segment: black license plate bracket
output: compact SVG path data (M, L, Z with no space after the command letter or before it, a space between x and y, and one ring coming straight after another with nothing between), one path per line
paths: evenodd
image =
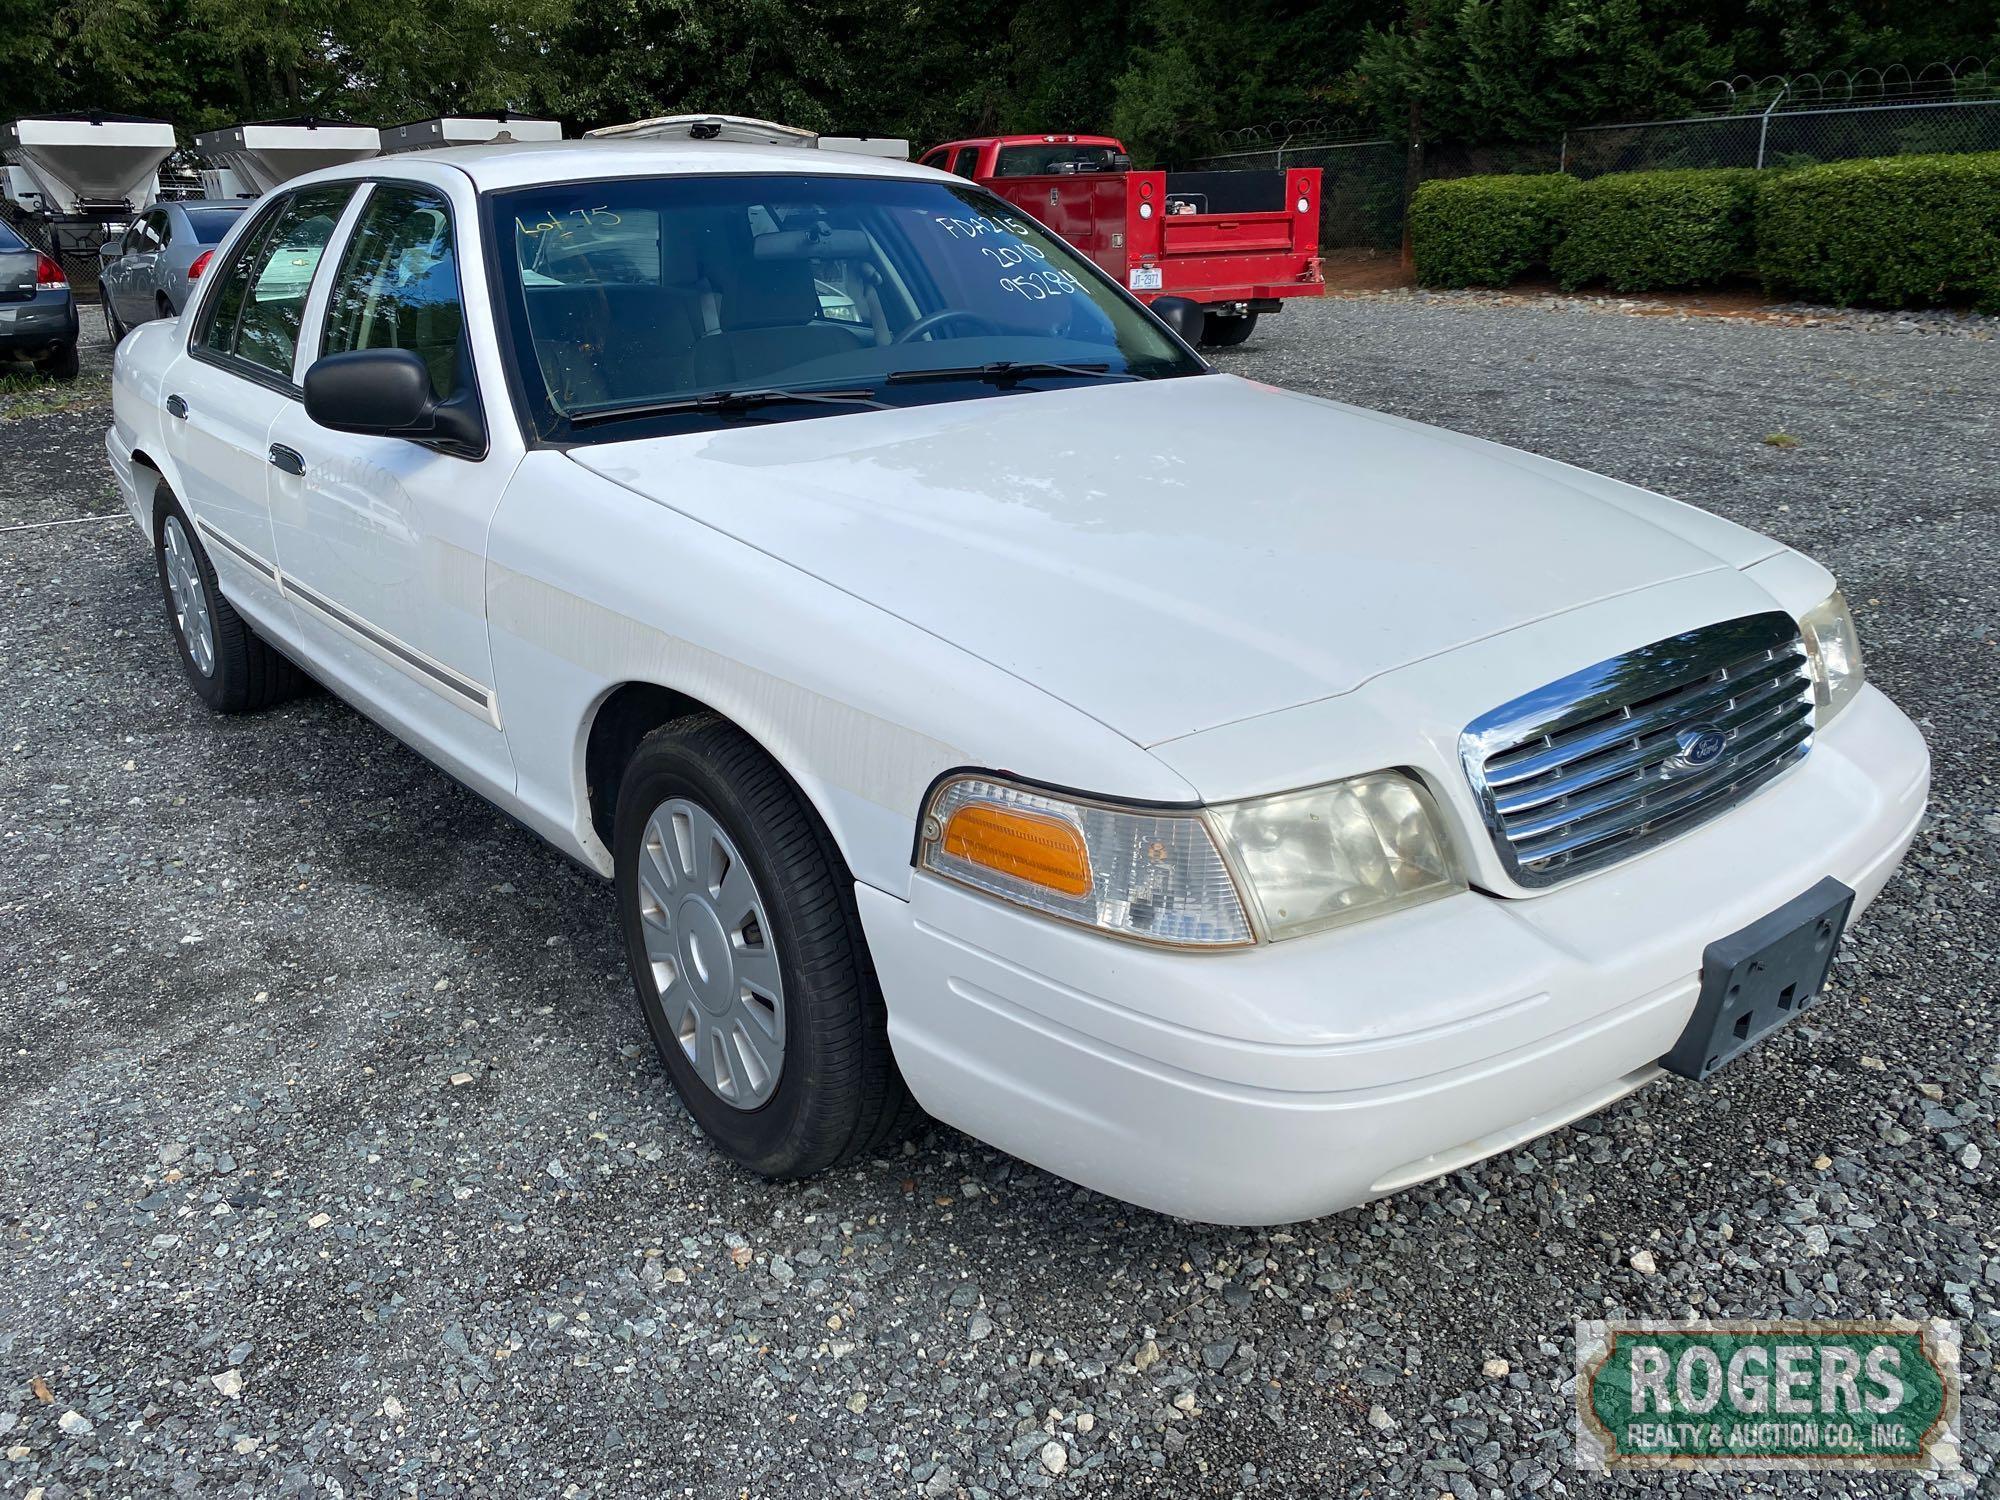
M1667 1071L1703 1080L1793 1020L1821 995L1855 898L1855 891L1830 876L1778 909L1737 932L1710 943L1704 951L1701 985L1694 1012L1673 1049L1660 1060Z

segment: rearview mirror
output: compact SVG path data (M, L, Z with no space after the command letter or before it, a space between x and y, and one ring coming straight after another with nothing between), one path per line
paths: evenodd
M483 422L476 400L469 391L440 401L433 389L427 365L416 353L403 349L385 348L353 351L325 356L308 368L304 383L304 404L308 417L322 428L349 433L439 441L461 450L483 450L485 441Z
M1170 296L1156 299L1150 304L1151 311L1188 345L1193 346L1199 343L1206 315L1199 303L1187 298Z

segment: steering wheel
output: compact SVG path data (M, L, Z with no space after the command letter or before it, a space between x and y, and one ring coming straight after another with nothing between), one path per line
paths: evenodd
M891 341L891 345L902 345L953 321L962 321L976 325L985 332L997 335L1000 331L998 325L978 314L963 309L945 308L920 317L896 334Z

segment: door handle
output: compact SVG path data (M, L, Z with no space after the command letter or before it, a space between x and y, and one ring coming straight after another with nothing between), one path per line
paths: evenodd
M178 394L170 394L167 398L165 403L166 409L171 416L180 419L185 419L188 415L189 409L188 404L183 397Z
M268 456L269 462L283 472L295 476L303 475L305 471L305 463L303 457L291 447L281 444L271 444Z

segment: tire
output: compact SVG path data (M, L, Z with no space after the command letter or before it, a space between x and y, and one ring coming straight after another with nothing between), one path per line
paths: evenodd
M297 694L305 678L287 658L259 638L221 593L209 558L187 514L162 483L156 492L154 535L157 567L168 626L187 679L197 696L214 712L234 714L259 711ZM184 588L190 578L196 588Z
M59 346L39 361L37 367L41 373L55 380L65 382L73 381L79 376L80 362L76 342L71 342Z
M116 313L110 296L107 292L103 297L103 310L108 334L114 348L125 337L129 330Z
M636 992L664 1066L697 1125L734 1161L770 1179L800 1179L888 1146L919 1118L889 1051L885 1009L860 928L850 873L828 832L776 764L749 737L717 716L702 713L667 724L642 741L621 779L613 839L619 911Z
M160 319L171 320L179 316L166 292L158 292L156 296L156 303L157 315Z
M1232 315L1210 313L1205 316L1201 344L1211 347L1235 347L1245 342L1255 329L1259 315L1255 313Z

